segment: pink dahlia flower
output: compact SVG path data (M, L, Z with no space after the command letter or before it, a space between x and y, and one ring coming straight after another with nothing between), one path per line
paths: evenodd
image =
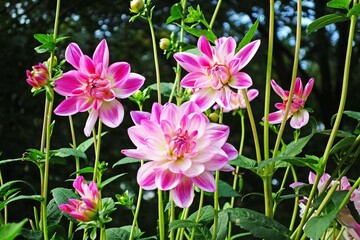
M85 180L82 176L78 176L73 183L73 186L80 196L82 200L74 199L68 199L69 204L63 204L59 205L59 209L65 212L71 216L79 221L88 222L96 219L97 218L99 207L100 209L101 201L98 189L92 180L88 186L85 181Z
M71 43L67 48L65 54L65 59L76 69L65 73L62 77L55 82L55 90L58 94L68 97L53 111L58 115L65 116L72 115L78 112L90 111L84 130L85 135L89 136L98 118L107 126L113 128L119 126L123 119L124 115L124 110L122 104L115 98L127 98L141 87L144 82L144 77L138 74L130 72L130 65L125 62L118 62L114 63L109 66L109 52L106 40L105 39L100 42L95 51L92 58L83 54L77 43Z
M260 40L253 41L245 46L237 53L235 52L236 48L236 41L231 37L224 37L220 38L215 41L215 47L212 47L205 37L201 36L198 41L198 48L203 55L199 56L190 53L182 52L174 54L174 57L177 61L185 70L189 72L181 81L181 86L185 88L190 88L196 90L190 99L198 104L201 109L205 110L211 107L215 102L224 108L229 108L231 99L232 88L239 89L248 89L252 84L252 80L250 76L244 72L239 71L246 66L255 54L260 44Z
M293 129L298 129L304 126L308 123L309 119L309 115L308 111L304 107L305 103L308 97L312 90L314 84L314 80L312 77L305 86L305 88L303 88L302 82L300 78L296 78L295 86L292 101L290 108L289 113L287 117L289 119L291 116L290 124ZM269 123L274 124L281 123L285 113L286 105L289 100L289 91L284 90L272 79L271 84L274 91L282 98L283 102L281 103L276 103L275 107L280 110L269 114Z
M132 149L122 150L122 154L131 157L150 161L140 167L137 176L137 180L140 186L147 190L152 190L158 188L162 190L170 190L172 198L177 206L184 208L189 207L193 201L194 193L193 184L204 190L210 192L214 192L216 187L215 180L211 171L220 170L231 171L234 169L228 164L228 160L233 159L238 155L237 151L231 144L226 143L229 133L229 126L211 123L194 102L186 102L179 107L171 103L166 104L163 106L154 102L151 113L136 111L131 113L135 126L129 128L128 133L130 138L138 149Z
M346 206L338 213L337 219L342 225L346 227L346 228L341 239L360 239L360 224L358 224L352 215L348 207ZM351 195L350 199L354 204L359 215L360 213L360 190L356 189ZM340 183L336 191L347 191L351 189L351 186L346 176L341 178ZM324 173L321 177L317 187L318 192L322 192L326 184L331 177L328 173ZM302 218L305 207L307 203L307 198L303 198L305 199L299 200L300 211L300 215ZM308 179L309 183L312 184L315 182L316 175L310 171ZM297 182L290 185L290 187L294 187L299 186L305 184L301 182ZM333 180L328 187L329 188L334 184Z
M237 93L233 92L231 92L229 106L228 108L224 108L224 112L228 112L239 109L246 109L246 104L244 96L242 93L242 90L238 90L238 92ZM251 90L246 90L249 102L256 98L258 95L259 91L255 89L249 89ZM220 105L216 104L214 107L214 109L216 109L220 107Z

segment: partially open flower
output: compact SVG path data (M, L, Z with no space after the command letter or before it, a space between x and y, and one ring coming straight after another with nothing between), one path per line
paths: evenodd
M49 71L47 67L44 64L40 63L37 65L32 67L33 69L32 71L28 70L26 71L27 77L26 81L27 81L28 84L37 89L38 89L44 86L48 83L49 79Z
M59 205L59 209L67 213L74 218L79 221L84 222L88 222L94 220L98 217L98 211L100 207L101 203L101 198L100 200L99 192L97 187L92 180L89 185L85 182L85 180L81 175L74 180L73 186L79 194L82 200L76 199L68 199L69 204L63 204Z

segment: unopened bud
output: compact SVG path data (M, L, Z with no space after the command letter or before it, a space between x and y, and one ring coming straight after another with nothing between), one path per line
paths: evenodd
M218 114L214 112L215 113L211 113L208 118L210 118L208 119L212 122L218 122L219 118L219 115Z
M131 12L135 13L139 13L142 9L143 11L144 5L144 0L131 0L130 3L130 8Z
M27 78L26 80L28 84L37 89L38 89L46 85L49 80L49 73L48 69L44 64L40 63L37 65L32 67L33 69L32 71L26 70Z
M166 38L161 38L159 44L160 49L165 50L169 50L171 46L171 42L170 39Z
M50 66L50 62L51 63L53 64L51 65L52 67L56 66L57 62L57 58L58 57L54 56L53 55L52 62L51 61L51 56L47 61L47 66Z
M139 99L141 98L143 94L142 95L142 91L138 90L133 94L133 96L134 98Z

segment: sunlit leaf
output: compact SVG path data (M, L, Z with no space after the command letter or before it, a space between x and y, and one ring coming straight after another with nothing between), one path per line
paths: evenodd
M259 19L257 19L254 24L253 24L249 30L242 39L237 48L236 51L237 52L246 45L251 42L251 41L253 37L254 36L259 24Z
M321 17L317 19L310 24L308 26L306 29L308 34L310 34L312 32L322 28L328 25L339 22L347 21L350 19L345 14L339 13L332 13L334 14L329 14Z

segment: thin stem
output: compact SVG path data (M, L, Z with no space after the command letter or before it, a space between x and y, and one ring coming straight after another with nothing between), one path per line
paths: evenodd
M40 150L43 154L44 153L45 147L46 131L46 121L48 113L48 105L49 103L46 97L45 98L45 103L44 110L43 123L42 130L41 141Z
M170 211L170 215L169 220L170 218L169 225L175 220L175 204L173 200L172 201L171 192L170 194L170 200L171 206ZM176 231L172 230L170 232L170 240L174 240L175 238L175 232Z
M240 128L241 135L240 140L240 142L238 154L241 155L242 155L243 148L245 139L245 118L244 113L241 109L240 112L240 123L241 121ZM236 191L239 174L239 170L240 168L238 165L235 170L233 182L233 189ZM233 222L229 221L228 228L228 239L230 239L232 230L232 223ZM235 197L231 197L230 207L232 208L234 207Z
M138 197L135 212L133 218L132 226L131 228L129 240L132 240L133 238L134 233L135 229L137 226L137 220L140 209L141 202L142 200L143 190L140 186L139 188ZM141 160L141 165L145 164L144 163L144 160Z
M157 45L154 30L152 22L152 14L150 14L150 15L147 19L148 21L151 34L153 50L154 59L156 76L157 92L158 103L161 104L161 93L160 82L161 82L160 78L160 74L158 58L157 49Z
M257 162L258 163L262 162L261 161L261 154L259 140L258 136L255 122L251 107L247 94L246 90L244 88L242 91L246 105L247 111L249 118L250 123L253 135L253 136L255 147Z
M101 178L98 172L100 163L100 157L101 141L102 123L99 119L98 126L98 131L96 145L95 160L93 174L93 181L100 185L101 181Z
M294 207L292 216L289 228L290 231L292 231L294 227L297 215L299 204L298 206L299 196L296 196L294 200ZM295 169L291 164L292 175L293 175L294 182L298 182L298 180ZM295 194L298 194L298 190L295 190Z
M182 69L179 63L176 64L176 68L175 75L176 73L174 84L168 102L172 102L172 99L175 93L176 89L179 94L181 90L180 83L181 73L181 69ZM184 24L184 16L185 16L187 0L182 0L181 3L182 8L182 12L183 16L181 20L181 26L185 25ZM180 34L179 41L181 44L184 40L184 32L185 34L184 28L181 28L180 30ZM182 47L180 45L179 50L180 53L182 51ZM179 99L177 99L177 103L179 106L180 102Z
M47 219L47 212L46 208L47 204L48 181L49 177L50 153L50 149L51 129L51 120L53 104L53 101L50 101L48 107L48 113L46 123L47 121L46 132L46 150L45 154L44 175L44 180L42 188L42 194L43 199L42 204L42 221L44 240L48 240Z
M159 238L160 240L164 240L165 238L165 229L164 212L163 205L162 190L158 189L158 212L159 230Z
M222 1L223 0L219 0L212 16L212 18L209 25L211 29L213 27L214 23L220 8Z
M102 224L100 226L100 240L106 240L106 230L105 232L106 228L105 230L105 226L106 225Z
M274 0L270 0L269 26L268 47L267 59L266 78L266 82L264 108L264 159L268 159L269 157L269 124L268 120L270 104L270 93L271 87L270 83L272 70L273 50L274 32Z
M345 62L343 77L343 80L341 96L338 110L334 124L325 150L322 158L323 160L322 164L325 169L327 162L327 161L329 157L332 146L337 134L337 131L339 127L342 117L346 101L348 86L350 71L351 60L352 52L352 46L357 18L358 17L354 15L349 19L351 20L350 25L347 47ZM358 1L354 1L354 5L356 2Z
M177 240L182 240L184 235L184 228L179 228L177 232L176 239ZM185 210L184 208L181 216L181 220L186 220L187 216L188 216L189 208L185 208Z
M198 223L200 220L202 207L203 205L204 196L204 192L202 189L200 192L200 197L198 211L197 213L195 222ZM189 239L193 240L195 235L195 228L192 228L191 238Z
M218 228L218 215L220 210L219 207L219 192L218 187L220 171L218 170L217 169L215 173L215 177L216 189L214 195L214 220L213 227L212 240L216 240Z
M285 127L287 121L287 117L289 113L294 91L299 61L299 57L301 41L301 29L302 7L302 2L303 1L299 0L297 2L297 16L296 37L296 42L295 46L294 59L292 73L291 84L288 99L289 100L286 105L286 108L284 113L284 117L281 123L280 127L273 152L273 157L277 156L282 137Z
M4 207L4 211L3 222L6 226L8 219L8 209L6 204ZM0 169L0 185L1 187L4 183L3 182L2 173ZM4 202L6 199L5 195L3 198Z

